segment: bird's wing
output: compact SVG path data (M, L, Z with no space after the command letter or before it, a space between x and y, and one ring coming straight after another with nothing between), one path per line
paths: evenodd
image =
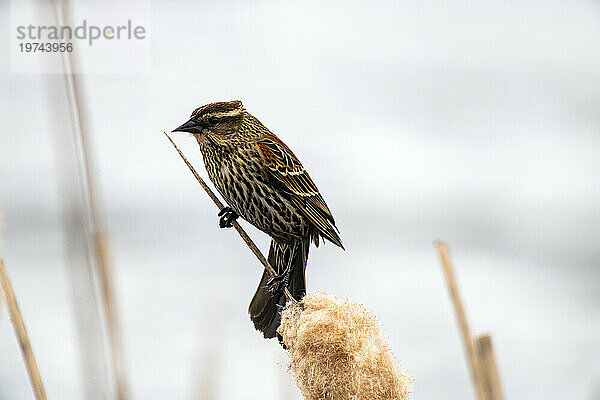
M343 248L341 241L335 227L335 221L332 214L314 183L296 156L282 141L272 134L266 134L256 141L270 176L280 189L289 194L294 202L298 205L324 238Z

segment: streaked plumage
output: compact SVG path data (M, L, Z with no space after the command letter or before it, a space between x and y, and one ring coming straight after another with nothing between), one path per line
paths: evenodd
M209 177L233 211L273 238L268 259L278 273L282 272L288 263L291 249L295 244L297 249L291 262L294 267L288 287L296 299L300 299L305 293L304 273L310 241L318 245L321 237L343 248L332 214L311 178L293 152L258 120L246 111L240 101L233 101L208 104L195 110L188 122L176 129L193 133L199 143ZM250 305L249 312L256 328L264 333L265 337L273 337L279 324L278 304L284 304L285 298L271 298L264 285L269 276L264 276Z

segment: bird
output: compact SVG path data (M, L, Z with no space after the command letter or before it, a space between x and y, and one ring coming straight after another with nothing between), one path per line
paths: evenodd
M280 312L285 304L284 288L288 288L292 296L299 302L306 293L306 278L305 273L311 241L317 248L321 240L326 240L344 249L333 215L315 184L299 160L289 147L255 117L245 109L241 100L209 103L194 110L188 121L172 131L191 133L199 145L207 172L210 179L227 204L218 214L220 228L229 228L239 216L272 238L267 259L278 275L273 277L265 270L247 311L255 327L266 339L275 337L281 320Z

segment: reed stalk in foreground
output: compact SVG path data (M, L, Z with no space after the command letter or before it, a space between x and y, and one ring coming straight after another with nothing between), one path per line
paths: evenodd
M4 264L3 260L0 259L0 288L2 289L14 330L19 342L31 385L37 400L46 400L47 398L44 386L38 367L36 360L26 328Z

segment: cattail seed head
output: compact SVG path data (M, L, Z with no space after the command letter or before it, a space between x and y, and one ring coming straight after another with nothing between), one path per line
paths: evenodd
M301 303L287 304L283 311L279 331L285 344L289 350L290 362L288 367L306 400L334 399L339 400L408 400L412 387L412 380L404 369L400 368L381 331L376 317L363 306L325 293L306 295Z

